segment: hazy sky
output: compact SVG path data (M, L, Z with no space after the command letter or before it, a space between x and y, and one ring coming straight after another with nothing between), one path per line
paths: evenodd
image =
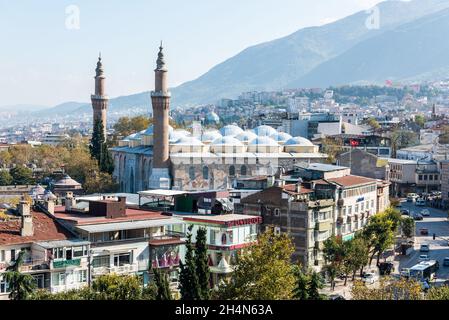
M304 27L325 24L377 4L380 0L163 0L159 1L149 0L57 0L0 0L0 105L25 104L39 104L52 106L65 101L89 101L93 88L94 70L99 50L102 54L107 78L107 93L112 97L144 91L153 89L153 71L160 39L164 41L166 59L170 72L169 76L170 86L175 86L199 76L215 65L238 53L249 46L284 36ZM79 8L79 30L76 21L76 12Z

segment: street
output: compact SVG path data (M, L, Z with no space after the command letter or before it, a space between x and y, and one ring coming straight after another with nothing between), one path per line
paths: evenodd
M420 254L427 254L430 259L439 261L440 268L436 274L437 276L437 284L441 283L449 279L449 267L443 267L443 261L445 257L449 257L449 248L448 244L449 236L449 223L447 217L447 211L445 211L429 207L424 207L416 206L414 202L402 202L402 207L399 209L408 209L411 215L418 213L425 209L429 210L430 216L421 221L416 221L416 235L414 247L414 251L409 256L395 255L395 273L399 273L402 268L409 268L419 263L419 258ZM430 252L419 252L421 244L428 244L430 248ZM420 234L420 228L426 228L430 231L427 237ZM436 239L433 241L433 234L436 233Z
M410 268L419 263L419 257L422 253L428 255L430 259L439 261L440 267L436 274L436 281L432 281L432 285L442 285L444 281L449 280L449 267L444 267L443 262L444 258L449 256L449 228L448 215L446 211L425 206L416 206L414 202L406 202L404 199L399 210L408 209L412 215L426 209L430 211L430 216L426 217L421 221L416 221L416 234L414 246L414 250L409 256L405 256L397 254L389 254L387 260L394 263L394 274L399 274L402 268ZM322 293L329 294L339 294L347 299L351 298L351 290L353 282L348 279L347 287L343 285L344 281L337 279L336 286L334 291L330 290L330 286L328 283ZM373 264L365 269L368 272L374 272L379 275L378 269L375 265L375 258ZM430 248L430 252L420 252L420 248L421 244L428 244ZM420 234L420 228L427 228L429 232L428 236L424 236ZM378 282L370 286L377 287ZM437 239L433 240L434 232Z

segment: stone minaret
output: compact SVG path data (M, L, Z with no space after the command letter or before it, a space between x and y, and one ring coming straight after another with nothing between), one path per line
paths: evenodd
M155 90L151 92L151 96L153 111L154 132L153 133L153 163L152 172L150 178L150 188L155 189L170 189L171 181L169 173L169 167L170 163L169 156L169 120L170 94L167 83L167 75L168 71L165 65L162 42L159 50L155 72Z
M105 79L103 66L101 57L101 53L98 59L96 71L95 82L95 94L91 95L91 98L93 110L93 125L95 126L96 121L101 119L103 122L103 128L105 139L107 138L106 130L107 118L107 111L109 100L108 96L105 95Z

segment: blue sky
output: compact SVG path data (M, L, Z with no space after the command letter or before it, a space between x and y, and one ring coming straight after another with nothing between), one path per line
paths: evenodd
M163 39L170 76L170 85L175 86L198 77L217 64L236 54L249 46L284 36L304 27L328 23L361 10L367 9L381 1L377 0L155 0L57 0L0 0L0 106L18 104L38 104L51 106L66 101L89 101L93 86L93 78L98 52L102 52L107 78L107 92L112 97L140 92L153 89L153 72L159 41ZM67 29L66 21L72 22L74 10L66 13L67 7L73 5L79 9L79 29Z

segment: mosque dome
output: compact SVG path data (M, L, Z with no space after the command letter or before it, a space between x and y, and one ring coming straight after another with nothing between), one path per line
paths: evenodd
M170 143L174 143L178 140L183 137L187 137L191 135L190 134L188 131L184 130L174 130L169 133L169 141Z
M280 143L286 142L287 141L293 137L289 134L284 132L277 132L269 137L276 141Z
M220 129L220 133L224 136L230 136L234 137L243 132L243 130L239 127L235 125L228 125L226 126L225 126Z
M270 126L264 125L260 125L262 126L259 126L254 129L253 128L254 133L258 136L268 136L266 137L273 135L277 133L277 130Z
M211 151L213 152L226 153L240 153L245 152L246 147L244 146L242 142L235 138L230 136L225 136L214 140L211 144Z
M286 141L285 146L314 146L312 142L309 140L305 138L301 137L293 137Z
M173 144L178 145L203 145L203 143L201 141L194 137L187 136L183 136L173 143Z
M211 142L222 137L221 133L217 130L211 130L209 131L205 131L202 135L201 140L204 142Z
M256 138L257 138L257 135L252 131L244 131L236 136L235 138L242 142L243 142L247 143Z

